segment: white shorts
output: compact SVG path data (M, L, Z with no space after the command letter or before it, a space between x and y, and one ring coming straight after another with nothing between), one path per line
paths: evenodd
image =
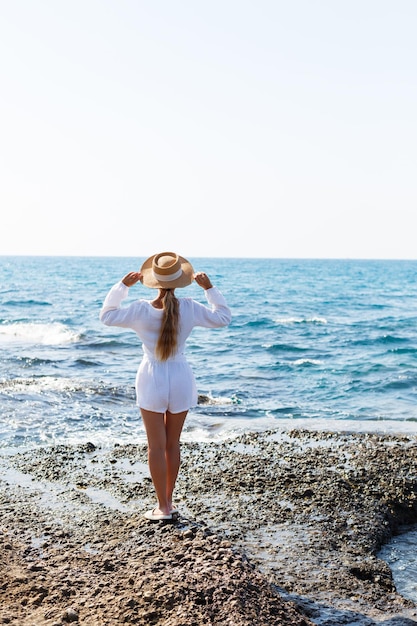
M139 407L153 412L164 413L168 410L172 413L179 413L188 410L197 404L198 397L194 375L191 368L184 355L178 356L163 362L150 358L145 354L136 375L136 400Z

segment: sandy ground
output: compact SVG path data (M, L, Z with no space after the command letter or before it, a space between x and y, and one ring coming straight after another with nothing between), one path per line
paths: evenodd
M80 446L60 446L0 455L0 624L62 626L70 623L97 626L128 624L179 626L221 625L334 626L410 626L417 623L417 604L398 595L388 565L376 557L381 545L405 524L417 523L417 438L301 431L272 431L260 434L252 433L231 441L219 443L184 443L177 495L179 517L168 523L146 521L141 514L155 504L146 462L146 448L141 445L120 445L100 450L93 442Z

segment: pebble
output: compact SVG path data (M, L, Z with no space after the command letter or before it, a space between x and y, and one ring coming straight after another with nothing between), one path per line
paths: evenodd
M74 622L78 621L79 617L79 615L78 611L71 607L70 607L65 610L65 611L62 617L63 620L67 622Z
M241 435L236 441L238 453L229 442L183 444L183 463L177 483L186 514L171 524L148 524L140 514L152 505L153 489L148 480L134 485L124 478L122 459L144 462L147 453L143 446L115 446L113 450L98 452L94 446L96 464L79 462L90 446L50 448L29 451L6 458L8 463L38 481L54 480L63 497L52 506L35 492L0 485L3 531L0 535L0 558L9 574L8 584L0 590L0 605L5 607L4 615L13 614L18 597L23 623L40 623L48 610L56 626L72 622L122 624L136 620L168 626L202 626L211 623L239 626L311 626L310 614L323 626L347 624L346 616L355 613L355 626L379 623L409 626L417 607L389 589L386 566L375 558L376 550L403 523L417 522L417 441L387 436L305 432L295 430L283 437L279 431ZM123 513L85 499L72 488L75 484L87 484L106 491L121 502L130 504ZM112 459L117 462L118 472L104 472ZM72 596L79 603L77 608L66 606ZM44 537L47 531L48 539L40 545L31 538ZM82 546L93 546L88 555ZM243 453L247 445L251 454Z

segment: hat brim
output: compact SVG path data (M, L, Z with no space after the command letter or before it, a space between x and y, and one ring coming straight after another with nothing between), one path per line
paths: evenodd
M171 289L185 287L191 284L193 280L194 271L190 262L183 257L177 256L181 264L182 273L180 277L172 281L160 281L154 276L153 269L153 261L157 253L148 258L142 265L140 271L143 275L142 284L150 288Z

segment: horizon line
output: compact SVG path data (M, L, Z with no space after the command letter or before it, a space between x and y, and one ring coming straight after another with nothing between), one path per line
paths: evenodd
M417 261L417 258L391 257L371 257L349 256L307 256L303 257L293 256L271 256L267 255L261 256L219 255L210 256L206 255L187 255L193 258L208 259L231 259L274 260L295 260L299 261L304 260L308 261L315 260L366 261ZM13 258L17 257L26 258L31 258L35 257L42 258L140 258L150 256L146 254L142 255L133 254L70 254L46 254L38 253L32 254L20 253L4 254L0 253L0 258Z

